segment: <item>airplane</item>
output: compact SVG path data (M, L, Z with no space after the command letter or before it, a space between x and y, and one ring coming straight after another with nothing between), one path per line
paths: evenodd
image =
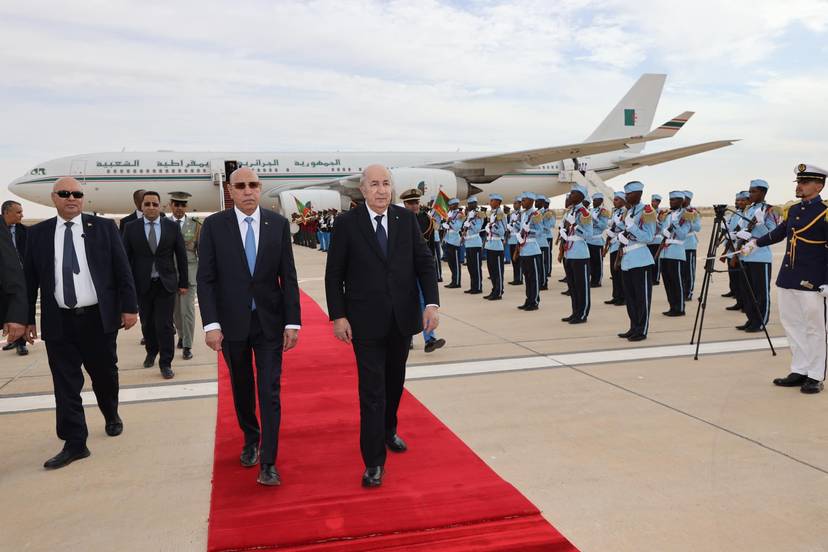
M137 189L153 189L165 197L174 192L190 193L189 206L192 211L212 212L229 207L231 200L223 184L235 168L246 166L256 170L262 183L261 204L289 216L309 203L315 209L347 209L351 202L363 199L358 189L360 172L368 164L381 163L390 168L396 193L418 187L426 200L435 198L439 191L462 200L474 194L484 203L492 193L500 193L507 201L526 190L553 196L565 194L574 182L585 185L591 192L613 193L605 181L644 166L651 166L732 145L738 140L720 140L648 154L642 153L647 142L673 137L694 114L689 110L650 131L666 78L665 74L643 74L584 142L504 153L388 152L263 152L259 153L207 152L110 152L75 155L41 163L11 183L8 189L19 196L44 205L51 205L50 194L56 178L69 175L79 180L85 193L85 207L92 212L119 214L133 211L132 192Z

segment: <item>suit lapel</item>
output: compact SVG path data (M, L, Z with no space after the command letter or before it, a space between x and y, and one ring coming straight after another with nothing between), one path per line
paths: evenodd
M50 286L43 286L44 289L50 289L54 292L56 286L55 275L55 269L60 270L61 266L60 267L61 260L56 259L55 240L55 233L57 230L57 224L58 220L56 216L51 222L50 229L46 234L46 243L43 244L47 254L45 258L51 266L51 270L46 270L44 276L48 275L46 281L50 282Z
M257 247L257 254L254 269L254 273L258 271L263 261L263 255L266 247L268 247L273 239L271 233L273 224L268 215L264 210L260 208L260 217L259 240Z
M387 262L387 259L380 248L373 226L373 224L370 219L370 214L364 203L358 208L357 219L358 217L357 225L363 233L366 240L371 248L375 253L383 262Z

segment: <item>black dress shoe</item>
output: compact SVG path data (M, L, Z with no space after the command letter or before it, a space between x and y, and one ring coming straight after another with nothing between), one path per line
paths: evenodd
M58 469L66 466L76 460L82 459L90 456L92 454L85 445L82 449L76 450L72 450L65 448L55 456L51 458L44 463L44 468L49 469Z
M482 294L483 293L482 290L471 290L467 292L472 295Z
M805 394L814 394L818 393L822 391L824 385L822 381L818 381L811 378L807 378L806 382L801 386L801 392Z
M624 299L618 299L620 300L616 300L614 304L616 306L625 306L625 304L626 304Z
M558 282L563 283L565 283L567 280L567 278L565 277L560 279L559 278Z
M610 299L606 301L604 301L604 304L613 305L615 304L616 300L614 299Z
M655 281L654 280L653 285L656 286L660 285L660 281Z
M171 367L167 366L166 367L162 367L160 368L161 374L164 379L170 379L174 378L174 373Z
M176 346L178 349L182 349L183 347L183 340L181 339L179 339Z
M489 294L484 296L483 299L490 300L494 297L493 293L491 293Z
M574 316L572 313L571 315L561 318L561 321L564 322L568 322L575 317Z
M399 453L407 451L407 446L405 442L397 434L393 434L395 435L386 438L386 444L389 450Z
M539 306L537 305L527 305L523 310L527 312L530 311L535 311L539 309Z
M728 292L724 294L721 294L721 297L728 298L736 297L735 296L735 294L731 291Z
M108 435L113 437L121 434L123 430L123 423L120 417L116 414L114 418L107 421L105 427L105 431Z
M570 296L571 294L572 293L568 290L561 292L561 295Z
M525 310L529 305L526 303L525 303L522 305L517 306L518 309Z
M750 333L756 333L764 331L762 326L747 326L744 330L745 332Z
M461 286L462 285L448 284L444 286L445 288L452 289L460 288Z
M257 483L267 486L278 486L282 483L280 477L274 465L267 464L263 464L257 478Z
M800 386L804 384L808 378L806 375L795 373L789 373L786 377L782 378L777 378L773 380L773 384L778 386L787 387L796 387Z
M182 358L186 360L192 359L193 355L191 351L191 348L183 348Z
M14 342L8 343L7 344L3 346L2 350L5 351L7 351L13 349L17 346L17 342L15 340Z
M469 290L464 290L464 293L468 294L473 293L475 292L471 289L467 289Z
M726 306L726 310L731 311L740 311L744 308L743 307L742 305L737 303L737 304L727 307Z
M153 354L147 354L143 363L143 367L146 368L150 368L154 365L155 359L155 355Z
M507 283L510 285L523 285L523 282L517 281L511 281Z
M598 283L593 283L595 284L590 284L590 288L598 288L602 287L602 284Z
M253 467L258 463L259 459L259 448L258 444L249 444L244 446L241 453L240 458L240 462L243 467Z
M585 323L587 322L587 318L571 318L568 323L571 324L580 324Z
M627 332L619 333L617 334L619 338L628 338L633 334L632 330L628 330Z
M662 314L669 317L674 317L685 316L685 312L676 311L670 310L663 312Z
M375 467L367 467L362 477L362 486L370 488L373 487L379 487L382 483L382 479L384 472L383 466L377 466Z
M18 343L17 346L17 355L21 356L25 356L29 354L28 348L27 347L25 343Z
M433 339L426 343L424 349L424 353L430 353L437 349L442 348L446 342L442 337L438 339Z
M747 323L734 327L738 330L744 330L749 327L749 323L745 322Z
M642 341L646 339L647 337L646 335L640 334L635 334L628 337L628 340L632 342Z
M495 297L491 297L490 300L494 301L501 300L502 298L502 296L493 296Z
M140 341L140 345L145 345L146 343L146 339L144 338L143 337Z
M539 287L540 292L541 291L545 291L549 289L547 284L543 286Z

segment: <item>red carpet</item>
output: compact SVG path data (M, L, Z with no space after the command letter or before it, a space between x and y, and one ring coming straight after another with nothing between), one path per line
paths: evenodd
M227 369L220 354L218 373L219 392L208 550L286 550L319 551L390 550L476 550L564 551L577 550L540 515L536 507L494 472L407 391L400 409L400 432L411 449L402 455L389 452L382 488L366 490L359 485L363 469L358 444L358 404L356 368L352 349L334 338L327 317L310 298L302 294L303 323L299 347L286 355L282 380L282 422L277 467L283 479L282 487L266 488L256 483L257 468L242 469L238 460L243 439L235 417Z

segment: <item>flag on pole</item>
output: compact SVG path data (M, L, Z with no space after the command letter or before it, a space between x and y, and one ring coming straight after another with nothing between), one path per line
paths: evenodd
M303 216L305 215L308 208L300 201L294 195L295 204L296 202L297 211Z
M442 219L448 219L448 203L450 198L440 189L434 202L433 207L434 211L439 214Z

